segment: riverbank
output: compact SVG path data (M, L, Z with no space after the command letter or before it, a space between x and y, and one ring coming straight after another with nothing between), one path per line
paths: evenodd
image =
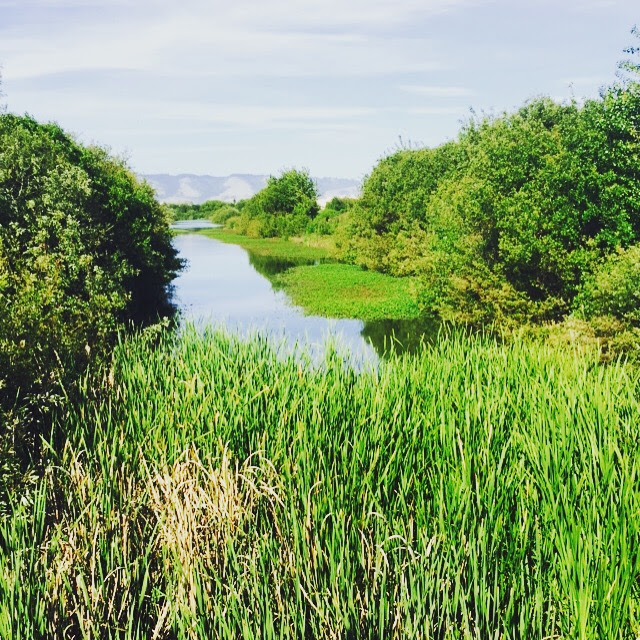
M252 238L222 229L198 230L199 234L227 243L239 245L255 256L271 259L283 267L276 270L270 270L267 265L261 269L260 261L254 261L254 266L264 275L269 278L275 287L284 291L294 304L304 309L305 313L334 318L352 318L366 321L387 319L411 320L419 317L420 312L415 300L413 280L409 278L397 278L378 272L366 271L357 266L337 262L331 248L308 244L302 238L295 241L281 238Z
M335 259L330 251L325 248L307 245L302 242L295 242L282 238L256 238L232 232L223 228L201 229L197 233L226 243L238 245L255 255L282 260L312 260L325 261Z

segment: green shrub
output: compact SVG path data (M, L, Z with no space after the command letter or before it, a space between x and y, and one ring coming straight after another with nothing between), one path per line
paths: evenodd
M331 212L342 213L351 209L356 202L356 199L352 198L346 198L334 197L331 201L327 202L323 211L328 214Z
M225 203L224 205L217 208L208 216L211 221L218 224L225 224L229 219L238 215L239 211L235 206Z
M252 232L258 227L261 237L273 237L277 236L286 237L298 235L304 232L310 220L314 219L318 213L319 209L317 202L317 187L306 171L300 171L292 169L284 172L278 177L269 177L267 186L245 203L242 209L242 216L246 221L236 225L235 229L242 233L246 233L249 227L248 220L259 220L259 225L251 225Z
M493 299L491 316L507 316L514 306L528 308L523 317L541 321L558 320L568 313L584 279L603 256L640 241L640 86L633 84L608 88L599 99L577 104L559 105L546 98L533 100L515 113L471 120L456 140L435 149L402 150L381 161L364 182L362 197L350 213L348 231L342 235L342 258L365 267L399 275L419 275L427 289L421 297L427 309L434 312L444 308L456 309L465 317L486 317L483 300ZM489 295L484 287L498 287ZM466 295L460 297L460 283Z
M625 250L620 249L616 253L609 255L586 281L583 288L575 300L575 309L589 320L599 316L609 316L622 321L629 326L640 327L640 243Z
M36 434L44 428L48 412L74 377L86 364L88 359L105 351L122 323L132 320L142 323L157 316L158 311L167 311L167 286L181 265L171 244L165 209L157 203L149 186L138 182L124 164L101 149L82 147L55 125L41 125L30 118L0 114L0 439L13 441L12 450L21 450L23 462L31 453Z
M210 200L200 204L183 203L177 204L172 204L164 205L168 208L170 217L173 221L178 220L209 219L217 223L219 221L215 219L220 215L220 211L230 206L228 202L217 200Z
M321 235L332 235L336 234L340 225L343 224L356 202L356 199L342 198L334 197L331 201L326 204L323 210L318 213L315 217L307 222L306 232Z

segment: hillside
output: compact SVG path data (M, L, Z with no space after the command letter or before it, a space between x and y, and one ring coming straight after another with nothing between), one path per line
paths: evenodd
M266 186L268 175L236 174L220 177L206 175L184 174L175 175L167 174L144 174L139 177L146 180L154 189L159 200L168 203L187 203L200 204L208 200L219 200L231 202L249 198ZM350 179L322 177L315 179L320 195L319 202L323 204L335 197L358 197L360 192L360 181Z

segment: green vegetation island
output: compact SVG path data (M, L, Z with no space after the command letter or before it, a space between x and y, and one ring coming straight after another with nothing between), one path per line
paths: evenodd
M470 118L455 140L434 148L400 148L373 167L357 199L335 199L320 209L315 185L305 170L286 169L251 199L231 204L163 205L123 162L99 147L82 145L58 126L0 112L0 639L383 639L634 639L640 637L640 86L639 49L632 47L618 79L595 99L565 104L538 97L512 113ZM196 232L246 248L259 271L261 257L282 260L283 268L261 271L306 312L331 317L433 321L436 333L409 353L391 349L377 362L356 370L336 347L315 363L301 350L283 355L269 339L184 323L171 301L171 283L184 265L173 244L172 221L201 218L222 226Z

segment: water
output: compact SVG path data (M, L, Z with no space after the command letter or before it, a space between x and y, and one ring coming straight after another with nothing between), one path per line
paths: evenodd
M171 226L172 229L181 230L193 230L211 228L217 228L223 226L206 220L195 219L197 220L182 220L174 222Z
M185 318L199 325L223 326L242 335L249 335L256 332L269 335L275 342L290 348L297 344L307 349L314 358L322 358L329 339L339 352L349 354L350 361L357 365L375 361L392 344L402 343L401 349L415 347L426 329L422 321L405 321L385 320L367 323L353 319L331 319L305 314L301 308L293 306L284 292L275 290L267 277L292 266L293 262L250 255L245 249L197 234L180 234L173 239L181 257L188 261L187 267L174 281L174 297Z

